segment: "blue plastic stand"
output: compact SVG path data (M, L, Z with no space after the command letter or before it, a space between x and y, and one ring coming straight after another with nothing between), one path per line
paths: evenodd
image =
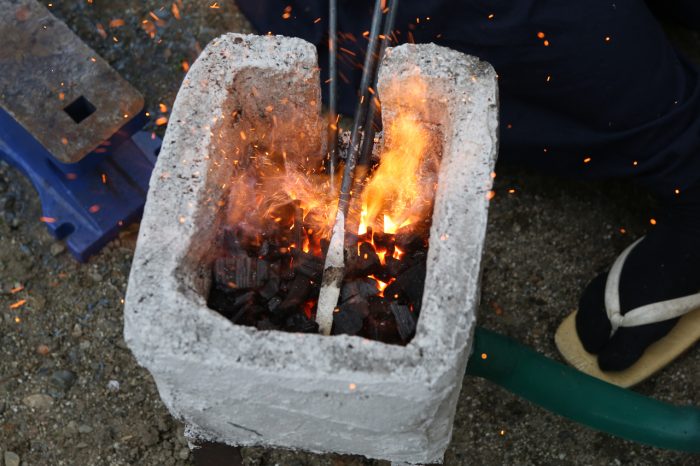
M77 260L84 262L118 234L119 229L140 218L146 198L150 176L162 141L150 133L140 131L146 120L142 113L131 120L107 141L77 163L71 164L61 164L26 130L0 107L0 157L24 173L34 186L40 198L43 214L42 218L52 235L59 239L65 239L68 248Z

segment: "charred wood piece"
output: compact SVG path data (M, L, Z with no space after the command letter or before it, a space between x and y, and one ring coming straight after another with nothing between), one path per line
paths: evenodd
M425 240L426 236L425 232L413 225L409 225L399 229L395 236L395 243L398 248L405 253L410 254L424 247L426 242Z
M307 253L300 252L294 256L293 267L294 271L307 277L315 281L320 281L322 277L324 265L322 259Z
M346 277L361 277L371 275L377 273L381 270L381 262L373 246L370 243L364 242L359 244L359 254L349 254L346 266ZM356 247L351 249L352 250L357 251Z
M419 311L422 300L424 288L424 283L426 272L426 266L425 262L420 262L399 275L396 280L387 287L384 292L385 296L404 302L413 304L415 311Z
M218 288L223 289L227 287L233 290L240 290L257 289L263 286L269 277L269 265L266 261L253 258L240 253L234 256L217 258L214 263L214 280Z
M318 333L318 324L314 321L306 317L306 315L299 313L294 313L287 318L285 322L285 330L292 332L307 333Z
M275 274L270 276L269 280L265 284L259 291L260 296L265 300L269 300L275 296L278 292L280 288L280 279L279 274Z
M375 232L373 235L373 241L378 251L387 251L387 256L391 256L395 252L396 239L394 234L381 232Z
M340 296L340 302L343 303L350 300L355 297L359 297L365 300L373 296L378 295L379 291L374 280L367 277L345 281L341 289Z
M307 277L300 274L296 276L294 280L288 285L288 291L286 296L284 299L275 310L275 314L279 315L282 314L287 315L295 310L299 310L304 301L307 299L312 289L312 285Z
M369 315L364 321L361 336L371 339L394 344L401 343L401 338L398 332L396 320L387 303L381 298L375 298L369 302Z
M226 252L231 255L237 255L243 253L254 255L256 255L262 244L261 236L252 227L246 228L243 224L235 227L227 227L223 229L223 245Z
M392 278L396 278L405 268L405 261L403 261L396 259L388 253L385 257L385 263L380 272L376 276L383 281L388 283Z
M414 334L416 329L416 321L408 306L399 304L396 302L390 302L389 307L395 319L397 327L397 330L403 342L409 341Z
M361 297L357 296L342 304L334 314L332 333L334 335L341 334L356 335L362 330L365 318L369 315L369 303Z

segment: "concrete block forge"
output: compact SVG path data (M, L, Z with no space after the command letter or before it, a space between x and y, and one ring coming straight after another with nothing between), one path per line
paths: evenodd
M388 50L381 69L378 88L385 126L401 108L413 105L401 90L418 77L428 85L429 98L419 117L434 130L442 155L434 208L422 309L415 337L407 346L390 345L353 336L327 336L267 331L235 325L206 305L214 245L224 216L221 201L229 195L225 184L233 171L227 157L255 143L253 137L241 138L239 133L265 133L295 149L321 158L325 153L325 121L321 113L320 85L315 46L296 38L228 34L213 41L192 66L178 94L151 183L129 281L125 307L125 339L141 365L152 373L164 402L173 415L186 423L193 438L238 445L263 445L319 452L335 452L408 463L441 462L451 436L454 413L470 349L479 297L479 279L493 169L497 151L497 87L494 69L477 59L436 45L404 45ZM274 118L294 122L280 129Z

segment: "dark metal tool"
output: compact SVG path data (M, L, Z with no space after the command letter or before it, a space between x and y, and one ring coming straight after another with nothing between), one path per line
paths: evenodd
M42 204L42 219L55 237L65 239L70 252L83 262L115 236L121 227L140 218L160 140L152 134L140 131L146 121L143 97L100 57L42 5L33 0L0 0L0 35L4 41L0 51L0 157L21 171L34 184Z

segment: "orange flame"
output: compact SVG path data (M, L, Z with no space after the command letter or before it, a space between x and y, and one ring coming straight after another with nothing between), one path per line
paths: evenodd
M318 171L313 159L297 150L282 150L277 139L266 136L266 132L243 122L232 133L236 146L230 162L234 167L234 178L227 184L230 194L226 222L257 238L273 222L294 234L300 214L294 203L300 207L303 223L303 233L300 244L294 244L298 238L292 238L289 246L317 256L322 255L322 241L330 238L337 207L337 194L329 189L330 181L327 175ZM353 195L357 202L353 209L360 210L359 235L366 235L370 228L374 231L395 234L402 227L425 220L430 216L437 174L439 152L433 146L431 131L422 121L426 108L427 85L420 80L408 84L402 83L402 94L408 104L399 111L385 128L385 142L378 165L366 181L361 194ZM382 265L390 257L400 259L404 253L400 249L374 243L373 234L362 240L371 243ZM378 290L383 291L389 284L372 277L377 282ZM288 124L275 120L276 131L281 131L280 125ZM264 110L273 111L271 104Z
M435 151L430 146L430 132L418 119L418 115L423 109L426 99L427 85L422 81L413 81L405 88L405 97L411 102L413 111L405 110L398 114L386 130L387 143L380 158L380 163L365 186L362 196L362 209L361 228L366 229L368 225L377 228L376 224L381 215L383 219L383 232L394 233L402 227L429 216L434 191L433 187L436 175L437 159Z

